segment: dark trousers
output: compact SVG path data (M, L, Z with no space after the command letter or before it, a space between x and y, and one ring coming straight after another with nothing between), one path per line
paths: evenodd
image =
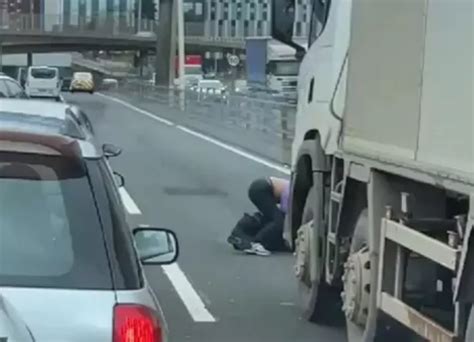
M269 179L263 178L252 182L249 188L248 195L251 201L263 216L262 220L264 224L255 236L254 241L261 243L266 248L270 250L285 250L285 246L283 238L284 214L278 207L278 203L274 195L273 189Z

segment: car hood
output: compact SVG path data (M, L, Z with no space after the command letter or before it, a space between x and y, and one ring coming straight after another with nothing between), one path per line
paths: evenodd
M8 337L8 342L101 342L112 341L113 308L116 302L115 293L111 291L65 290L48 289L14 288L0 287L0 337Z

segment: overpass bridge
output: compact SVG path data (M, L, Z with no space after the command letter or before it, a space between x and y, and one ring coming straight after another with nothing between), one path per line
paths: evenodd
M142 19L143 30L138 30L136 26L128 24L120 18L109 18L102 16L91 18L87 21L81 21L74 25L63 25L63 16L43 16L36 14L10 14L7 18L3 18L0 22L0 43L3 53L28 53L78 51L103 50L135 50L151 52L157 50L157 37L156 33L161 28L153 21ZM185 43L192 48L217 48L244 49L244 39L228 37L230 38L195 36L185 36Z

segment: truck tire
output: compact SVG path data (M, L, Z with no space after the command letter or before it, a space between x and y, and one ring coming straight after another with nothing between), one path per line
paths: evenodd
M378 342L391 341L420 342L417 336L408 331L400 324L386 317L378 317L375 324L375 331L372 335L367 327L370 325L369 318L369 303L372 290L370 286L371 275L370 271L372 267L369 257L370 253L369 236L368 209L363 209L359 215L351 241L350 254L345 265L345 270L343 278L344 284L344 291L342 297L344 297L343 311L346 313L346 320L347 342ZM352 284L358 294L358 300L351 303L350 296L354 294L354 289L350 290L348 284ZM357 271L359 275L357 283L353 281L353 277L352 271ZM363 315L365 315L366 321L364 322Z
M302 309L304 318L315 323L326 324L333 324L339 321L337 318L341 316L339 292L327 284L324 279L324 251L325 241L324 236L325 230L323 216L324 209L323 182L323 176L319 174L320 184L314 184L309 191L306 199L302 217L302 224L297 233L296 250L297 259L295 269L298 282L298 294L300 306ZM312 271L313 277L310 276Z

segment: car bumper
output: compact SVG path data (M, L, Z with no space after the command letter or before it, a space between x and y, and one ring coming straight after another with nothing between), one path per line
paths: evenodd
M57 97L60 95L60 91L58 90L41 90L43 91L35 90L31 90L27 92L27 95L30 97Z

